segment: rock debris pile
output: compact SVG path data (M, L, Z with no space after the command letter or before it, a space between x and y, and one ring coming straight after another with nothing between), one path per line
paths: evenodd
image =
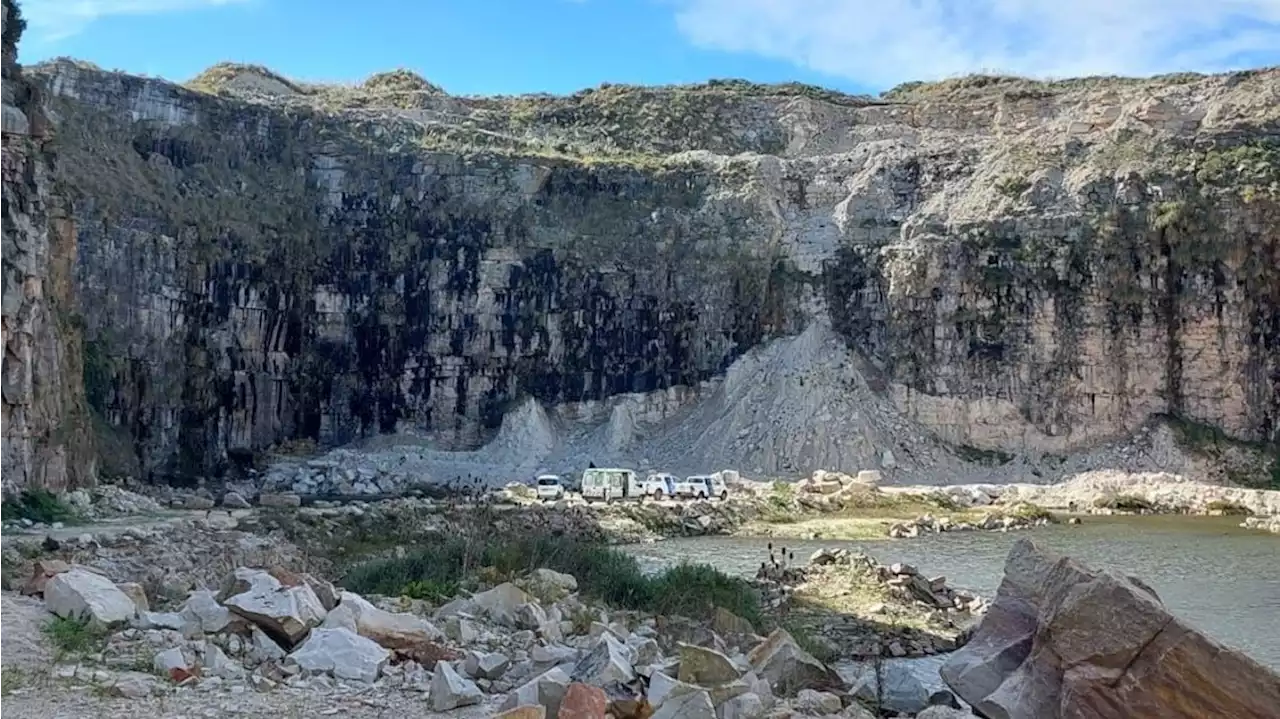
M303 688L315 692L342 692L361 685L388 692L421 711L444 712L470 707L483 708L489 716L640 719L739 718L792 715L872 716L849 694L839 674L804 650L793 636L781 628L762 638L743 620L720 609L713 623L723 634L691 621L604 610L581 601L575 577L546 569L433 608L417 600L364 598L309 574L280 569L235 568L216 589L198 589L166 611L156 611L134 585L118 585L94 567L46 560L37 564L27 594L42 596L49 612L111 633L97 659L54 666L55 677L100 687L105 694L129 699L214 692L261 694Z
M791 566L786 562L765 562L755 578L767 606L810 622L816 639L835 655L862 659L882 657L919 657L951 651L964 641L971 625L986 612L986 602L970 592L949 587L944 576L925 577L912 565L898 563L883 565L867 555L844 549L819 549L812 553L806 564ZM818 606L824 611L811 611Z
M917 537L922 534L965 531L997 531L1002 532L1046 526L1053 521L1051 517L991 512L984 515L974 522L954 521L949 517L936 517L931 514L922 515L911 522L901 522L892 524L887 532L889 536L896 539Z

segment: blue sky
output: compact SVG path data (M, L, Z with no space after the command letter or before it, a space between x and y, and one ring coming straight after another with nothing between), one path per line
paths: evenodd
M657 84L701 81L718 77L743 77L762 82L798 80L854 92L873 92L913 79L935 79L985 70L1051 78L1088 74L1148 74L1180 70L1212 71L1280 64L1280 0L777 0L19 0L30 25L19 50L25 64L66 54L109 68L182 80L223 59L263 64L287 76L310 81L357 81L377 71L406 66L455 94L569 92L607 82Z

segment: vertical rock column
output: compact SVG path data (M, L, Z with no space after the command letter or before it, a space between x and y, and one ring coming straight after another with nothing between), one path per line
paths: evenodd
M3 114L2 153L3 257L2 378L3 484L5 495L28 488L59 490L93 483L95 476L91 431L84 395L81 347L70 274L75 252L75 234L65 201L54 191L52 133L48 119L43 115L38 90L24 79L15 55L23 24L13 0L3 0Z

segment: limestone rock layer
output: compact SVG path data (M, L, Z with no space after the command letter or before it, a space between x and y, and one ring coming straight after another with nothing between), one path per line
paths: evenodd
M903 415L949 443L1005 452L1066 452L1130 433L1153 414L1173 414L1251 442L1277 439L1280 397L1280 71L1043 83L993 77L904 86L873 100L801 87L725 82L674 88L605 87L566 97L462 98L427 89L305 87L245 66L219 66L186 87L61 61L31 69L59 126L56 174L74 205L73 236L52 235L47 266L71 268L74 326L83 328L85 397L126 460L155 475L208 474L271 445L298 438L337 444L387 432L427 433L446 448L473 449L495 434L506 411L529 396L548 406L700 385L755 348L825 322L856 355L866 383ZM9 217L6 203L6 347L9 340ZM7 348L5 402L7 459L10 399ZM6 196L12 154L6 104Z

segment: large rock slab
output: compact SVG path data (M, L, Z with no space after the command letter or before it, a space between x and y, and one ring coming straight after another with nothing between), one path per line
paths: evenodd
M572 677L574 681L602 687L612 682L628 683L635 679L631 650L611 634L602 635L593 649L579 660L574 667Z
M339 601L332 611L327 614L322 625L326 627L345 627L389 649L410 649L426 642L438 641L444 638L444 633L427 620L410 613L393 613L378 608L357 594L344 591L339 596Z
M133 600L106 577L74 566L67 571L58 573L48 578L42 589L47 609L60 617L85 619L101 627L112 627L126 624L135 616L137 608Z
M802 689L814 689L820 691L838 691L843 688L843 682L835 671L804 650L788 632L780 628L770 634L764 642L752 649L748 656L748 660L757 675L769 681L779 696L793 696Z
M231 611L217 602L215 593L209 590L197 590L190 595L179 612L183 616L185 623L184 632L193 636L207 633L211 634L223 631L232 621Z
M1092 570L1072 559L1048 553L1023 538L1011 548L996 599L971 640L951 656L941 670L943 678L961 698L989 717L1183 719L1219 716L1237 719L1274 719L1280 706L1280 675L1196 631L1172 615L1150 589L1137 580Z
M605 719L608 708L608 701L605 693L601 688L579 683L572 683L568 688L557 715L557 719Z
M376 682L391 653L371 640L344 628L317 628L311 632L303 644L289 655L289 659L304 671L331 674L338 678L371 683Z
M705 686L713 686L731 682L740 678L742 673L725 654L712 649L690 645L683 645L680 649L678 679L682 682Z
M510 693L500 708L506 710L529 705L537 705L545 708L547 716L556 717L571 681L571 677L563 668L555 667L533 678Z
M447 662L438 662L431 682L430 697L433 709L438 712L448 711L456 708L481 703L483 694L476 684L462 676Z
M304 583L294 586L286 586L268 572L238 569L224 589L223 595L228 595L223 604L233 612L255 623L280 643L291 647L301 641L313 627L319 626L327 614L312 588ZM238 593L232 593L237 589L244 589Z
M517 622L517 617L520 607L530 602L533 598L514 584L507 582L486 591L475 594L470 601L483 613L496 623L508 626L515 626Z

